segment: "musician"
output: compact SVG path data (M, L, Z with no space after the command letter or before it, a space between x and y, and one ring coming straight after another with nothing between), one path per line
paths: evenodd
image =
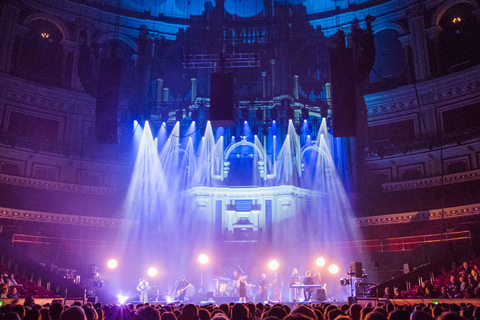
M292 272L290 281L290 285L299 285L300 283L300 274L299 276L298 271L295 267ZM290 288L289 290L290 300L295 301L297 300L297 289L295 288Z
M314 280L312 276L311 278L311 272L307 270L306 273L306 275L303 280L303 284L306 285L312 285L314 284ZM314 288L304 288L304 293L305 301L310 301L313 289Z
M233 276L232 280L236 282L237 283L239 282L237 282L239 279L238 271L236 270L233 271Z
M260 300L262 303L267 300L268 294L268 287L270 286L270 282L269 281L266 277L266 275L264 272L261 277L260 285L259 286L260 295Z
M313 276L313 280L314 284L319 285L321 284L321 275L319 271L317 270L315 270Z
M237 296L239 293L239 283L240 275L239 275L237 270L234 270L232 280L230 284L232 289L231 295L233 296Z
M272 282L272 292L269 298L269 300L278 301L282 301L282 287L283 285L278 278L278 275L276 271L274 275L274 279Z
M246 288L246 287L250 285L244 280L244 276L242 274L239 278L238 282L239 284L239 302L246 302L247 293Z
M140 281L136 288L140 295L140 302L143 303L148 303L148 290L150 290L150 286L148 282L146 281L148 277L144 276L140 279Z
M321 281L321 275L319 271L317 270L314 271L313 279L313 283L316 285L320 286L322 284ZM313 299L317 301L319 301L320 300L318 296L317 297L318 292L319 291L315 290L313 292Z
M186 293L186 289L190 286L186 280L185 275L181 275L181 280L178 284L176 290L179 297L179 301L182 302L184 301Z

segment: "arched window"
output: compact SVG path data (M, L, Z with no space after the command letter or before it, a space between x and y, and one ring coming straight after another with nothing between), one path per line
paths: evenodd
M380 89L388 89L402 85L404 85L407 77L406 62L406 58L403 47L399 39L401 35L397 30L391 29L384 29L374 34L374 38L376 53L374 65L370 74L370 82Z
M480 27L475 17L472 13L473 5L465 3L460 3L451 7L445 12L440 20L439 24L441 28L438 41L438 49L439 65L440 69L443 74L449 73L464 69L476 64L479 62L480 48L478 44L480 41Z
M14 74L36 82L58 86L63 86L65 73L65 57L63 45L63 35L56 25L45 19L37 19L29 22L26 26L29 31L19 46L16 62L15 60Z

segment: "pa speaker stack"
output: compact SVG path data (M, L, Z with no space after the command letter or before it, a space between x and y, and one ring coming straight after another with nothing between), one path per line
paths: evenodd
M233 126L234 114L234 78L232 73L211 73L210 94L210 115L209 119L213 127L226 127Z

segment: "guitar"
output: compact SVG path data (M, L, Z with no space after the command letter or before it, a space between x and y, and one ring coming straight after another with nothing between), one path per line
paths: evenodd
M140 294L152 289L153 288L157 287L155 286L145 286L145 287L141 289L137 289L137 290Z
M188 288L193 286L190 284L187 285L187 286L177 291L177 294L180 296L182 292L186 290Z
M260 285L259 286L259 293L261 293L265 290L269 291L268 290L268 287L270 287L273 285L269 284L268 285L264 287Z

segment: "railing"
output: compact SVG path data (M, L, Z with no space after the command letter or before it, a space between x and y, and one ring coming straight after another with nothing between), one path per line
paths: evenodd
M393 238L379 239L345 242L345 247L352 247L357 248L361 252L385 252L406 251L413 250L424 244L451 241L463 241L467 240L471 244L471 234L470 229L466 231L450 232L449 233L424 235L403 237Z

